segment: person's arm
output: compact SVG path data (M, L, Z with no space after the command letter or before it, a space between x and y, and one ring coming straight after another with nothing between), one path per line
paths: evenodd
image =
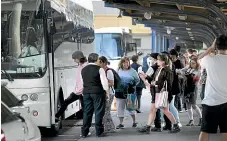
M134 79L134 84L137 85L139 84L140 80L139 76L137 72L138 71L136 71L133 69L131 69L132 75Z
M114 85L114 75L112 71L110 70L107 71L107 76L109 87L115 86Z
M199 54L198 60L200 60L211 53L211 51L213 51L215 49L216 39L213 41L213 45L212 43L211 47L208 48L205 52L200 55Z
M167 85L167 89L169 93L172 93L172 89L173 79L174 78L173 73L172 71L167 71L166 74L165 79L166 77Z
M103 88L106 92L107 97L109 98L109 87L108 82L105 71L103 68L100 68L99 72L100 74L100 78L102 85Z

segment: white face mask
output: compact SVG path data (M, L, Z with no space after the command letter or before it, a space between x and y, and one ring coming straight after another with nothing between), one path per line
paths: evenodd
M150 57L147 59L147 63L150 68L153 64L153 61Z

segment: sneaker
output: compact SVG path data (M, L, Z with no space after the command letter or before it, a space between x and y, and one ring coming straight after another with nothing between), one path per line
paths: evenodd
M139 123L133 123L132 127L135 127L133 128L137 127L137 124Z
M155 127L151 129L151 132L162 132L162 129L161 128L157 128Z
M142 113L141 110L137 109L136 112L138 113Z
M151 126L145 125L147 126L144 126L138 130L141 134L142 133L150 134Z
M200 117L198 126L201 126L202 124L202 117L201 119Z
M170 130L171 132L172 128L170 127L164 126L163 129L165 131Z
M91 132L90 132L86 135L80 135L80 137L85 138L91 135Z
M193 126L194 124L194 120L190 120L188 124L185 126Z
M185 111L181 110L180 109L179 113L183 113Z
M117 129L124 129L124 125L123 124L119 124L116 128Z
M178 126L181 127L182 127L182 124L179 122L177 122Z
M173 129L169 132L172 133L176 133L180 132L180 126L179 128L178 124L174 124L173 127Z

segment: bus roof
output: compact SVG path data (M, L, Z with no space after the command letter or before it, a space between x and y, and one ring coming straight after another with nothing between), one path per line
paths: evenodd
M66 15L66 19L69 21L73 21L77 25L89 28L94 28L93 23L93 8L92 1L88 0L52 0L47 0L51 2L51 7L53 8L60 13L64 13Z
M107 27L105 28L95 29L95 33L121 33L119 34L127 33L131 33L131 29L127 27Z

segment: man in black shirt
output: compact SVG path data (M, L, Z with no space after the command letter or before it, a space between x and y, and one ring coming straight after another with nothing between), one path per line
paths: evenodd
M94 53L91 53L88 58L88 60L89 64L85 67L83 68L81 73L83 81L83 97L84 105L83 122L82 133L82 137L87 137L89 132L89 128L91 127L92 118L94 110L95 112L95 119L96 137L100 137L104 135L104 127L102 121L105 113L105 109L106 97L108 100L109 94L109 87L108 82L105 71L104 69L97 65L99 62L98 54Z
M178 75L173 76L175 77L174 80L175 78L175 83L179 83L174 85L179 87L174 87L176 88L172 90L175 91L177 93L175 97L175 107L180 111L182 111L182 93L183 89L182 91L183 88L182 81L178 76ZM170 55L173 65L174 63L175 69L182 69L184 66L180 60L178 58L178 53L175 49L171 49L173 50L170 50Z

